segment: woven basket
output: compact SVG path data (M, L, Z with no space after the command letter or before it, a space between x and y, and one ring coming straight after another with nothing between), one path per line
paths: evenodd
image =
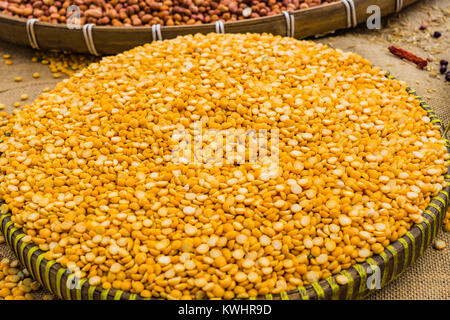
M365 297L374 290L367 284L370 276L380 277L380 287L384 286L396 278L422 255L424 250L433 242L440 228L449 204L450 182L450 164L446 176L447 186L435 197L430 202L423 214L424 222L415 225L402 237L385 248L383 252L368 259L364 263L359 263L340 273L348 277L349 281L346 285L338 285L335 280L335 276L301 287L296 290L282 293L278 295L268 295L256 299L359 299ZM20 261L28 270L34 279L38 280L41 285L62 299L77 300L125 300L144 299L138 295L114 289L104 290L100 287L90 286L86 279L78 279L69 271L54 261L50 261L44 258L45 252L39 249L37 245L23 242L24 233L19 229L15 228L9 212L0 216L0 228L9 246L15 253ZM450 141L444 137L445 131L442 123L428 105L411 89L407 87L407 92L420 101L420 106L426 111L432 123L439 125L449 153L450 153ZM386 78L395 79L387 73Z
M53 49L100 55L116 54L140 45L156 40L169 39L188 34L202 33L204 34L216 31L216 25L212 24L172 26L160 26L161 37L155 37L152 33L152 27L117 27L95 26L92 30L70 29L65 24L55 24L43 22L36 22L27 32L27 20L0 14L0 39L17 44L31 46L36 49ZM375 4L380 8L380 13L382 17L398 11L418 0L349 0L354 2L354 7L348 7L341 1L307 9L289 12L287 16L283 14L259 18L224 23L224 30L228 33L244 33L248 32L267 33L285 36L293 36L297 39L334 32L336 30L355 27L360 23L365 23L372 13L368 8Z

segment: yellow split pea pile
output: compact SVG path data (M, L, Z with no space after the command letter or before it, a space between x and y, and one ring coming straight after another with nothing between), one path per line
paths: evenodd
M11 261L9 258L3 258L0 262L0 300L33 300L32 292L39 290L40 286L39 282L32 279L29 275L26 269L20 270L20 265L18 260ZM44 295L42 298L45 300L53 299L51 295Z
M2 145L0 194L12 212L12 221L28 235L23 239L37 243L49 259L54 259L94 285L131 291L144 297L181 298L245 298L290 290L337 273L382 251L384 247L404 234L413 224L423 221L421 214L431 197L444 187L447 153L439 132L413 97L407 94L403 83L386 79L381 71L356 54L341 52L316 43L268 35L209 34L181 37L172 40L152 43L95 63L42 95L13 119L12 135ZM204 129L279 129L279 166L272 178L264 174L260 163L211 165L173 162L171 154L178 142L171 135L182 126L192 132L194 121L202 121Z

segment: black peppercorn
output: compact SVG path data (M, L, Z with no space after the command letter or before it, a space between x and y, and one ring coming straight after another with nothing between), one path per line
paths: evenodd
M433 34L434 39L435 38L439 38L441 36L441 32L437 31L436 30Z

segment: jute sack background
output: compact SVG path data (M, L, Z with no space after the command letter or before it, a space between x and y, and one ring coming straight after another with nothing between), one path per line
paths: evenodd
M398 16L390 16L387 25L383 24L381 30L368 30L364 24L351 31L318 39L316 41L328 44L335 48L356 52L384 70L389 71L398 79L404 81L427 101L445 125L450 122L450 84L444 80L443 76L438 74L439 59L449 60L450 56L445 56L450 47L449 17L450 13L450 0L432 0L421 2L408 7ZM381 290L377 290L367 299L450 299L450 249L439 251L429 247L417 262L390 284ZM28 93L31 97L22 104L29 103L38 96L44 87L52 87L62 79L53 79L47 66L30 62L33 54L31 49L0 42L0 56L6 53L12 54L13 66L7 66L0 60L0 103L7 105L6 112L11 112L13 103L20 100L21 93ZM416 53L423 57L429 57L434 60L430 63L431 71L419 70L413 64L405 62L391 55L387 49L390 44L396 45ZM14 258L12 253L3 243L0 247L0 258L7 257ZM437 238L445 241L450 247L450 234L440 231ZM439 31L443 34L439 39L434 39L429 34L435 31ZM424 23L428 24L428 30L418 32L418 27ZM30 77L33 72L39 72L41 76L38 80ZM17 83L13 82L15 76L21 76L24 81ZM34 295L39 298L48 293L42 290Z

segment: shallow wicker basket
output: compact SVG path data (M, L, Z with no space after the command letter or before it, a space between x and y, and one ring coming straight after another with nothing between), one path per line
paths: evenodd
M450 164L445 178L448 185L432 199L423 213L424 219L422 223L414 225L405 235L390 245L379 255L375 255L362 263L355 264L350 268L340 273L348 277L349 281L346 285L338 285L335 280L335 275L295 290L275 295L260 296L256 299L294 299L298 300L319 299L359 299L366 296L376 289L370 285L371 275L381 280L378 284L383 287L397 277L421 256L423 252L434 240L441 226L450 202ZM55 261L44 259L45 253L32 243L25 243L22 239L25 235L21 229L16 228L11 220L11 213L0 215L0 228L9 246L15 253L20 261L28 270L34 279L38 280L44 288L46 288L61 299L78 300L127 300L144 299L138 295L114 289L105 290L98 286L90 286L87 279L80 279ZM428 105L411 89L407 87L406 91L420 101L420 106L426 111L432 123L439 125L443 140L445 140L448 152L450 153L450 141L445 138L445 130L442 123ZM388 79L395 79L391 75L387 74Z
M0 39L20 45L30 45L37 49L54 49L101 55L116 54L132 48L155 40L152 31L152 27L123 27L95 26L92 30L70 29L64 24L55 24L43 22L36 22L33 26L33 36L27 28L27 20L0 14ZM353 2L354 6L347 6L341 1L307 9L289 12L287 16L283 14L259 18L224 23L224 32L229 33L244 33L249 32L268 33L285 36L292 36L298 39L334 32L336 30L354 27L360 23L365 23L373 13L369 7L375 5L380 8L380 15L384 16L396 12L419 0L348 0ZM216 24L202 24L204 25L162 26L159 39L169 39L188 34L216 32ZM93 43L93 49L89 44Z

